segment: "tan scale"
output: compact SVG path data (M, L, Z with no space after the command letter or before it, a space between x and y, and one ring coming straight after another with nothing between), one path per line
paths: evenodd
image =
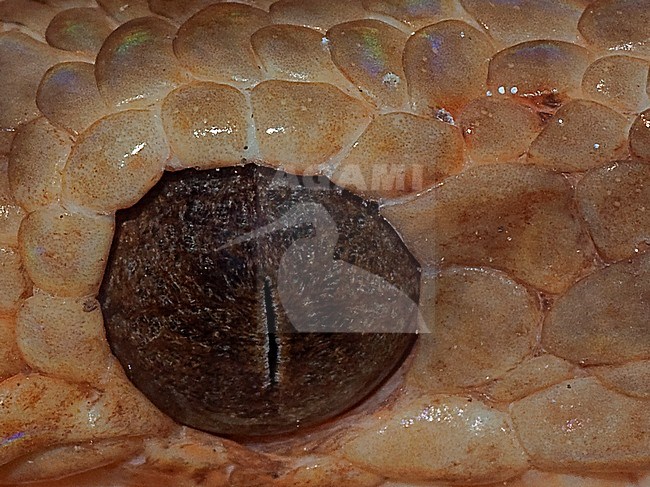
M69 131L72 135L77 135L89 128L95 121L110 113L100 93L95 78L95 69L93 64L82 62L67 62L58 64L49 69L44 76L38 89L36 101L39 109L53 124Z
M290 81L327 82L339 87L347 85L348 81L334 64L327 45L327 38L319 31L305 27L292 25L270 25L255 32L251 37L252 46L268 78ZM351 91L355 88L350 83Z
M72 382L85 382L89 384L97 384L103 379L109 364L110 351L104 338L103 319L98 302L92 298L61 298L39 293L25 300L17 316L16 330L17 342L23 356L30 367L40 372Z
M370 106L349 96L331 85L322 83L306 83L275 81L267 81L257 85L252 91L251 99L260 159L267 164L292 170L297 173L319 173L318 168L345 147L350 145L369 122L371 113Z
M595 48L610 51L625 51L645 56L650 58L650 11L645 2L632 0L596 0L587 7L581 17L578 26L583 37Z
M580 95L583 75L592 59L588 50L576 44L561 41L545 40L535 40L521 43L500 51L491 59L489 67L488 82L489 89L493 95L513 95L529 97L542 97L550 95L554 98L575 97Z
M68 133L55 127L45 118L40 118L22 126L17 133L12 145L12 150L9 157L8 176L15 198L22 207L30 212L57 202L60 197L62 184L61 174L69 156L73 143L72 139Z
M106 39L113 29L112 24L99 8L74 8L60 12L50 23L46 32L46 38L49 44L59 49L76 52L80 52L92 57L96 56Z
M247 151L247 129L250 112L247 100L241 92L230 86L204 82L186 85L171 92L165 99L161 109L162 122L170 145L175 155L185 167L192 167L204 169L237 164L243 159Z
M587 68L582 81L583 93L595 101L606 104L620 111L628 113L634 113L647 108L650 104L646 90L650 68L650 64L644 59L623 55L614 55L597 59Z
M634 158L646 163L650 162L650 108L638 115L630 130L629 137L629 143L630 151Z
M402 53L408 36L401 31L382 22L373 20L365 20L340 24L328 30L327 35L332 59L341 71L372 102L379 106L397 110L406 109L408 105L408 93L404 71L402 67Z
M561 2L548 2L544 0L518 0L511 2L486 2L482 0L459 0L463 6L489 33L496 41L504 47L511 46L522 42L536 40L556 40L575 43L578 39L577 22L584 10L584 2L577 0L572 0Z
M0 486L41 480L51 487L115 485L241 486L451 487L650 487L648 283L646 168L650 162L650 127L647 110L648 0L515 0L505 3L474 0L246 0L245 5L206 1L132 0L0 0L0 245L9 265L0 268L1 298L8 303L0 314ZM370 398L345 415L281 441L239 443L176 425L136 391L108 350L95 299L113 231L113 211L139 201L166 168L239 164L243 158L298 173L327 173L365 197L382 200L382 210L432 276L441 276L448 307L428 305L429 322L444 321L432 331L451 353L437 351L423 338L398 373ZM324 35L355 25L375 25L381 22L408 37L394 70L403 69L410 99L398 109L384 97L362 98L378 88L372 77L351 75L359 53L348 45L346 61L332 53L340 48ZM165 125L164 102L176 114L190 109L191 102L173 97L203 83L227 84L231 99L249 100L229 117L221 104L194 100L194 107L238 122L232 145L217 143L224 156L171 136L182 125L219 130L221 124L190 115L175 128ZM579 128L553 139L542 166L519 164L539 131L548 132L563 112L571 111ZM378 189L363 190L340 174L373 174L383 163L388 177ZM600 158L578 149L574 143L598 143L593 127L605 128L610 151ZM426 166L422 183L399 186L401 167ZM426 361L445 364L453 373L427 371L428 381L414 380ZM86 37L68 36L62 21L75 18ZM142 17L112 32L91 64L105 31ZM63 196L55 180L63 169ZM456 315L464 328L449 326ZM600 111L570 109L593 105ZM475 330L468 340L460 329Z
M589 171L577 186L577 199L584 218L588 225L593 240L602 256L607 260L616 261L631 257L650 248L650 165L631 162L616 163Z
M18 233L21 222L26 214L25 210L16 202L10 187L7 171L8 162L6 156L0 156L0 245L6 245L16 247L18 242Z
M488 382L501 377L531 353L537 344L537 335L540 322L539 304L535 296L502 273L480 269L451 267L433 276L425 276L421 285L420 309L431 332L420 337L416 358L407 380L415 382L421 389L436 392L459 392Z
M647 379L647 371L650 364L650 360L639 360L620 365L594 367L593 372L604 384L616 391L627 395L633 397L644 399L650 398L650 384Z
M512 164L503 164L472 168L447 180L444 184L402 204L385 206L382 211L388 220L394 223L415 256L424 265L438 265L459 264L490 267L502 270L538 288L551 293L565 292L591 264L593 250L590 242L573 210L572 189L561 175L538 168ZM430 230L434 221L437 231Z
M431 0L416 2L409 0L362 0L363 5L368 12L382 14L398 20L410 27L410 29L414 31L437 22L461 15L458 0Z
M268 14L260 9L236 3L222 3L209 6L199 14L195 15L182 25L174 39L174 51L183 64L196 76L215 81L253 84L261 80L261 70L254 55L250 39L252 34L269 23Z
M604 105L586 100L574 100L563 105L554 115L530 146L528 153L528 162L541 167L548 167L556 171L565 172L584 171L611 161L625 158L627 154L626 138L629 124L626 118Z
M148 17L134 20L116 29L108 38L97 55L95 70L97 85L107 105L114 107L145 107L162 98L171 90L187 79L184 70L174 55L172 47L172 40L176 30L171 24L153 17Z
M513 98L498 97L484 97L475 99L468 103L458 117L457 123L461 130L466 143L471 161L476 164L489 164L497 162L512 162L516 161L526 154L531 143L543 128L542 121L535 110Z
M64 172L63 200L99 212L112 212L119 208L126 208L136 203L158 180L162 175L164 164L169 155L169 149L159 116L150 111L136 110L129 110L111 115L100 120L83 133L71 153Z
M66 210L57 206L35 210L23 220L19 235L19 249L24 260L24 265L29 277L36 287L50 293L61 296L87 296L98 292L110 248L114 225L114 216L91 216Z
M650 287L650 282L647 277L650 272L650 254L645 254L635 259L624 260L603 269L598 270L579 282L560 298L546 317L542 334L542 345L548 351L577 364L599 365L604 364L619 364L634 360L650 358L650 335L647 331L648 323L647 319L650 305L646 297Z
M10 315L14 314L21 301L28 293L30 283L27 277L20 254L16 249L6 246L0 245L0 315Z
M377 116L353 145L349 152L344 156L332 175L332 180L337 184L369 198L393 198L421 191L442 181L447 177L460 171L464 163L464 148L460 131L455 127L436 119L426 118L406 113L396 112Z
M574 366L569 362L549 354L545 354L522 361L519 365L485 387L484 392L488 397L497 402L512 402L523 398L572 377Z
M403 57L404 67L414 105L419 112L428 115L441 109L455 114L470 100L485 94L488 63L494 49L487 35L462 21L448 20L425 27L413 34L407 41Z

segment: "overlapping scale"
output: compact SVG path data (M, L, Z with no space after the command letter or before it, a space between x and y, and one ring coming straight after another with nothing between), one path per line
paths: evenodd
M277 0L270 7L271 18L275 24L287 24L303 26L318 30L324 33L333 26L345 22L365 18L366 14L360 0L311 0L307 2L300 0Z
M117 113L102 119L90 127L78 140L69 157L63 176L63 200L101 212L107 213L133 205L152 187L162 174L165 162L169 156L169 150L159 117L150 111L130 110Z
M590 54L586 49L575 44L559 41L538 40L521 43L500 51L490 61L488 77L488 86L493 95L511 95L547 98L551 100L544 102L552 106L556 103L555 99L563 99L580 95L581 89L582 77L590 62Z
M578 37L578 21L584 9L583 3L579 0L557 1L550 2L546 0L499 0L486 2L482 0L460 0L464 8L475 17L480 24L487 30L492 38L501 45L508 46L527 41L538 40L557 40L576 43ZM514 24L517 28L513 29Z
M116 107L132 106L140 107L149 105L159 100L181 83L187 80L185 72L176 59L172 47L172 41L176 33L176 28L163 20L153 17L144 17L125 23L113 32L102 46L95 63L95 74L100 92L109 106Z
M463 144L460 132L456 127L436 119L429 119L406 113L391 113L376 117L354 144L333 173L332 180L337 184L370 198L390 198L420 191L442 181L447 177L460 171L464 162Z
M586 364L617 364L639 359L646 359L650 357L650 337L647 318L650 309L650 303L645 298L650 288L650 254L633 259L621 261L604 269L597 271L576 284L557 302L545 319L542 337L543 346L552 353L575 363Z
M379 107L387 107L398 110L408 108L408 93L405 76L402 66L402 53L407 40L407 35L397 29L379 21L371 20L361 20L337 25L326 32L333 61L352 83L358 86L359 90Z
M503 270L537 288L552 293L564 292L590 265L593 250L579 220L573 211L573 191L563 176L538 168L513 164L499 164L472 168L446 181L444 185L433 189L412 200L399 205L385 206L382 211L389 221L396 227L415 256L423 265L440 265L459 264L473 266L485 266Z
M61 12L54 17L47 28L46 35L47 42L54 47L64 50L83 53L93 58L97 55L103 43L113 29L105 15L99 8L73 8Z
M413 103L420 112L436 111L442 109L453 114L458 112L472 99L485 94L488 63L494 51L490 41L485 34L461 21L449 20L426 27L418 31L407 40L403 61Z
M270 25L255 32L251 37L251 42L254 50L261 62L264 70L269 78L293 81L327 82L337 86L346 85L346 79L332 61L328 47L328 40L324 35L316 30L294 25Z
M471 101L458 116L457 122L462 131L472 163L481 164L487 164L501 162L514 162L526 154L532 142L542 129L542 121L536 112L530 107L511 98L483 97Z
M204 82L186 85L170 93L162 105L162 122L173 152L180 161L181 167L209 168L237 164L243 159L247 151L247 126L251 115L247 100L241 92L230 86Z
M251 100L261 160L276 167L286 168L290 172L317 174L320 165L326 162L347 145L351 145L370 120L370 107L347 95L329 84L276 81L266 81L256 86L252 91Z
M607 260L616 261L631 257L640 252L650 250L650 165L630 162L617 162L593 169L587 173L577 186L577 200L593 240L601 254Z
M84 131L93 123L109 113L109 110L100 94L95 78L94 66L90 63L74 62L66 62L54 66L47 71L42 80L39 87L36 101L39 109L52 123L66 129L75 135Z
M207 80L253 84L261 79L261 70L252 48L250 39L252 34L269 23L269 15L262 10L238 3L220 3L209 7L199 12L182 25L174 41L174 49L179 58L188 69L197 76Z
M579 23L579 29L582 35L593 47L612 52L629 52L645 56L650 56L650 9L646 0L596 0L588 5L581 17Z
M0 149L5 149L9 147L4 139L8 137L13 138L13 134L20 124L36 118L39 114L36 104L36 92L43 75L52 65L65 60L65 54L33 39L25 34L16 31L0 32Z
M27 274L36 287L57 296L78 297L92 295L98 292L109 251L114 227L114 218L109 216L90 216L65 210L57 207L49 207L31 212L21 226L19 237L19 248Z
M649 106L650 102L645 88L648 82L650 66L646 60L624 55L614 55L600 58L590 65L585 72L582 82L582 88L585 96L601 103L606 104L624 112L637 112Z
M416 30L440 21L453 17L458 11L457 3L453 0L362 0L364 8L371 13L377 13L387 15L396 19L408 25L411 29Z
M13 195L22 207L30 211L56 202L60 196L61 190L61 175L72 147L72 141L68 133L56 128L42 117L21 127L13 143L8 170L9 181L13 189Z
M564 172L583 171L613 160L626 158L627 152L627 134L629 123L626 118L604 105L586 100L574 100L562 106L548 122L537 138L530 145L527 162Z

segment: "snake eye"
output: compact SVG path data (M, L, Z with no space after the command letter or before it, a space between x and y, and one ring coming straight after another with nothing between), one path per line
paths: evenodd
M301 178L253 165L206 171L188 170L167 174L135 207L117 213L116 235L100 295L110 345L134 384L161 410L180 423L222 435L248 436L280 434L327 420L360 402L399 365L413 342L417 321L419 267L391 226L379 214L377 205L363 200L323 179Z

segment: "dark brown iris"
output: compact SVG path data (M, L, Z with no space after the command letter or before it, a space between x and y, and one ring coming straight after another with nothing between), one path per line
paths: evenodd
M188 170L167 174L141 202L117 215L117 230L100 297L110 345L134 384L159 408L180 423L222 435L264 435L284 433L331 418L362 400L398 366L415 337L419 268L391 226L378 213L378 208L335 186L325 179L300 178L253 165L209 171Z

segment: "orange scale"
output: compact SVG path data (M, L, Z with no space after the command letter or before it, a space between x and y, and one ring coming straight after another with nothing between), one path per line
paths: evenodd
M52 46L63 50L83 53L94 58L99 51L104 41L112 31L113 27L103 11L97 8L73 8L58 13L50 23L45 34L47 42Z
M97 56L95 67L95 74L99 90L108 105L115 107L145 107L153 104L160 100L170 91L188 79L187 75L176 59L172 47L172 40L176 34L176 27L161 19L153 17L144 17L125 23L113 32L103 44Z
M402 53L407 40L407 35L401 31L382 22L374 20L360 20L336 25L327 32L332 59L341 71L368 99L379 107L397 110L408 108L409 101L405 75L402 66Z
M612 52L623 52L646 57L650 57L650 9L646 0L596 0L587 7L581 17L578 26L581 33L590 45L597 49Z
M251 45L250 37L256 31L270 23L268 12L247 5L236 3L220 3L206 8L192 17L181 26L174 41L174 51L182 63L195 75L205 80L243 83L249 85L258 82L261 78L261 71Z
M560 107L531 145L528 154L527 162L533 164L564 172L583 171L617 159L624 159L627 155L627 135L629 122L626 118L605 105L585 100L573 100Z
M435 113L442 110L456 114L472 99L485 94L489 60L494 52L491 42L485 34L463 22L455 20L448 20L424 28L418 31L409 38L404 51L403 62L412 101L418 112L428 114Z
M540 99L541 104L550 103L552 108L557 100L580 95L583 75L591 60L591 56L588 50L575 44L559 41L540 40L521 43L498 52L489 63L488 86L493 95L521 96Z

